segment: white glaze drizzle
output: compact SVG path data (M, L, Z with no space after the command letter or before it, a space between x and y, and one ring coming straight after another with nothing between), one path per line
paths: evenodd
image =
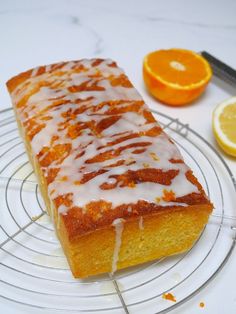
M60 136L53 144L72 144L72 149L69 155L60 163L55 161L45 168L45 177L51 168L60 168L54 182L49 184L48 189L52 199L67 193L72 193L72 200L73 206L80 206L86 213L86 205L92 201L104 200L112 203L113 208L124 203L128 204L143 200L154 203L159 198L158 205L163 206L187 206L183 202L167 202L162 199L164 189L173 191L177 198L194 192L199 193L197 187L187 180L185 175L189 168L183 163L170 163L170 159L183 159L176 146L171 143L165 133L152 137L145 136L129 139L112 146L105 146L110 142L121 137L118 133L125 135L148 130L158 125L156 122L147 124L143 114L148 109L145 104L136 112L126 112L120 115L120 119L103 131L101 137L96 137L89 128L84 129L81 135L74 139L67 138L67 129L59 130L59 123L63 123L65 119L62 115L69 110L74 111L82 106L86 107L85 111L77 115L75 120L67 120L70 126L77 123L85 123L93 121L96 125L103 119L111 116L105 112L110 107L106 105L95 112L93 110L97 105L107 101L121 101L125 103L115 105L121 108L127 105L131 100L142 101L141 97L133 87L111 86L109 80L109 76L118 77L124 73L120 68L107 66L113 61L105 60L95 67L91 66L94 60L85 59L80 61L65 63L60 70L63 75L55 76L51 66L46 66L46 73L37 76L38 69L33 71L30 79L17 86L13 93L13 100L16 104L29 92L42 81L46 81L48 86L42 86L28 98L27 105L17 109L22 121L26 122L33 117L37 122L42 123L40 112L47 111L43 116L48 115L51 119L46 121L44 128L33 137L31 144L35 155L39 153L43 147L50 147L52 136L56 135ZM122 174L129 170L135 171L143 168L144 163L150 168L160 169L164 171L173 170L179 170L178 174L168 186L151 182L144 182L137 184L134 188L117 186L113 189L104 190L99 187L106 182L112 184L115 180L112 176ZM110 160L92 163L85 162L99 153L104 153L110 150L119 149L130 144L138 144L142 142L151 143L145 147L146 151L140 154L133 154L134 150L143 147L128 148L122 151L119 156L114 157ZM88 87L95 83L106 90L92 91L82 91L71 93L67 91L73 84L77 86L88 81ZM102 168L108 171L95 177L83 184L75 185L75 181L80 181L84 174L96 171ZM57 99L62 99L70 102L53 108L47 109L50 104ZM72 68L80 63L87 69L78 73L74 73ZM108 166L122 160L126 160L125 164L115 167ZM59 214L66 213L69 208L65 206L58 210ZM103 74L100 78L94 77L98 72ZM76 158L79 152L84 152L83 156ZM128 160L135 160L134 164L129 164ZM157 159L152 158L153 153L157 155ZM57 83L63 86L53 87ZM67 181L63 181L62 177L67 177ZM44 153L39 160L45 158ZM75 102L80 99L80 104Z
M122 242L122 235L124 227L124 219L120 218L118 218L113 221L112 226L114 226L115 230L115 242L113 254L112 263L111 273L114 274L114 273L117 269L117 264L119 260L119 254Z
M39 68L37 67L35 68L34 68L31 74L31 77L35 77L37 75Z
M139 221L139 229L142 230L144 229L143 218L143 216L140 216Z

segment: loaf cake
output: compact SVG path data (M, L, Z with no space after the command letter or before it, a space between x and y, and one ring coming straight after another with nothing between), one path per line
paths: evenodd
M63 62L35 68L14 77L7 82L20 132L36 175L42 195L74 277L82 278L107 272L113 273L117 270L188 250L198 238L207 222L213 206L205 194L202 187L190 169L184 162L178 149L172 140L161 128L137 91L122 70L111 59L84 59L79 61Z

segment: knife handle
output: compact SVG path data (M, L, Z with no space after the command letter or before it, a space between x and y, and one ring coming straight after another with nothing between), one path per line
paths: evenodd
M211 65L214 75L215 75L219 78L229 83L235 87L236 87L236 70L235 70L226 64L216 58L207 52L206 51L202 51L201 54L209 63Z

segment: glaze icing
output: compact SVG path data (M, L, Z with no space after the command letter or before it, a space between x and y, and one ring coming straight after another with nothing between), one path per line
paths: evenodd
M113 255L112 262L111 274L114 274L117 269L117 263L119 259L119 256L120 248L122 244L122 235L124 227L124 221L122 218L118 218L114 220L112 224L114 226L115 230L115 242Z

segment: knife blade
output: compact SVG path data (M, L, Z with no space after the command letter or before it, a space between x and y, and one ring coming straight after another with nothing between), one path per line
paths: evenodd
M199 53L208 61L212 68L213 72L213 74L222 80L225 81L235 87L236 87L236 70L226 64L210 54L211 53L205 52L207 51L203 51Z

